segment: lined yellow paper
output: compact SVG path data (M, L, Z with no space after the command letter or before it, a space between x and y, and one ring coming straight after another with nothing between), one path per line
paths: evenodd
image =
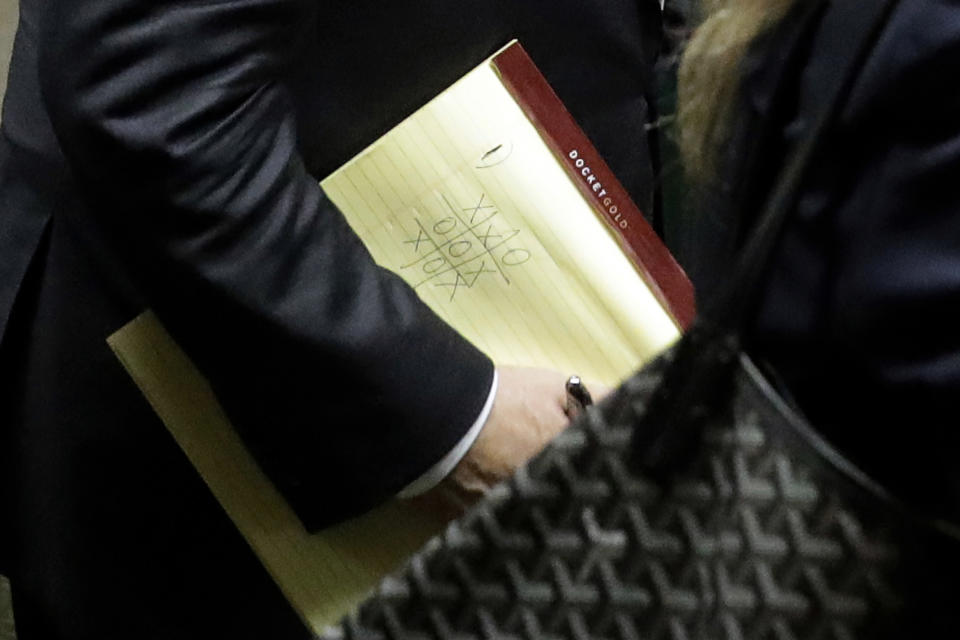
M613 386L679 335L679 331L508 93L489 63L483 64L321 183L380 264L402 275L433 309L499 364L545 365ZM247 451L204 378L149 310L110 337L110 346L258 557L311 630L318 633L349 611L384 576L442 526L395 502L356 520L310 536Z
M307 626L317 635L348 612L388 573L441 529L443 522L396 500L358 518L313 535L308 534L290 507L261 470L226 417L207 381L166 331L153 313L146 311L108 338L108 343L224 509Z
M612 236L587 203L503 85L491 64L481 65L320 184L339 207L379 264L401 275L436 312L499 364L544 365L613 386L678 337L679 331Z

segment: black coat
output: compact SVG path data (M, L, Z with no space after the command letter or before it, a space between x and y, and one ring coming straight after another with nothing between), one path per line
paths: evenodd
M754 355L768 361L814 424L835 444L880 481L918 507L956 519L960 516L960 474L956 463L960 448L960 330L960 119L960 3L946 0L907 0L900 3L856 78L838 121L823 139L776 253L749 335ZM804 1L776 31L766 36L746 61L740 110L725 157L727 172L719 188L705 198L704 212L685 226L677 249L702 298L721 286L726 265L744 239L790 148L803 136L812 114L824 99L825 81L838 71L834 57L863 26L864 2L832 0L825 12L809 12Z
M492 363L437 319L399 279L377 267L315 183L514 36L519 37L642 208L653 211L653 166L648 149L646 88L659 43L658 0L316 3L300 0L173 2L130 0L24 0L4 111L0 158L0 529L0 571L11 576L20 638L153 637L300 638L305 630L106 346L105 338L147 307L152 307L213 383L223 404L272 478L309 526L318 526L365 509L404 486L444 453L474 420L489 390Z

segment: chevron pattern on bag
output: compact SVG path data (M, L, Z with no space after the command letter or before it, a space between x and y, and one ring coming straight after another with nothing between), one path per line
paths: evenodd
M898 560L895 526L887 527L883 511L853 508L839 492L820 487L813 472L795 452L773 441L754 402L734 402L735 420L718 420L705 431L701 456L668 488L635 473L627 462L633 416L641 413L666 361L662 361L629 380L608 405L620 405L620 410L592 410L483 503L433 541L400 573L385 580L372 598L326 637L371 640L575 639L660 640L768 638L782 640L817 638L844 640L867 637L897 616L901 602L895 579ZM610 424L604 415L620 415L619 421Z

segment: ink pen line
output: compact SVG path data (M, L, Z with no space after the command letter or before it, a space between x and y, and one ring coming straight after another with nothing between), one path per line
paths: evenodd
M474 229L468 228L451 238L447 239L442 243L438 243L431 235L418 219L416 219L417 224L423 234L427 236L428 241L433 244L435 248L414 261L399 267L402 269L408 268L426 260L431 255L438 252L463 236L469 234ZM475 225L478 227L487 222L498 214L495 213ZM417 240L407 240L406 243L412 243L416 242L419 247L419 235ZM489 235L488 237L493 237L493 235Z
M459 214L443 193L440 193L441 197L455 217L463 224L468 226L468 232L473 232L473 234L481 243L487 249L486 238L490 236L488 227L488 235L481 239L474 229L484 223L482 222L473 226L468 225L460 216ZM502 268L494 258L494 263L497 269L509 285L509 280L503 272ZM474 209L474 215L481 205L486 193L482 193L476 209ZM499 212L495 212L486 220L490 219ZM515 229L516 233L514 235L520 231Z
M493 251L509 241L521 232L518 230L513 230L506 238L483 251L484 252L456 264L453 263L441 253L440 257L450 265L447 269L433 273L429 277L411 286L415 289L423 284L452 270L459 272L459 268L470 263L482 258L486 255L490 256L496 265L496 259L492 254ZM506 283L510 284L510 280L502 270L499 270Z

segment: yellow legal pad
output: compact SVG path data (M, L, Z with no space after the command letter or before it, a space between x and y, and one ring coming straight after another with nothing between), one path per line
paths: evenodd
M615 231L629 226L618 215L627 202L616 203L597 183L598 174L611 190L614 179L601 171L598 160L587 166L585 140L568 150L544 133L544 122L518 99L516 78L507 83L507 64L496 65L500 53L516 53L515 42L481 65L320 183L380 264L400 274L436 312L498 363L546 366L613 386L678 337L678 326L649 275L635 265ZM442 527L396 501L350 522L310 536L242 444L204 378L149 310L108 338L111 347L261 561L310 628L318 633L350 610L386 574ZM526 56L510 58L528 73Z
M165 330L154 314L148 310L108 338L108 343L240 532L307 625L317 634L348 611L385 575L438 531L444 523L438 518L431 519L399 502L392 502L361 517L313 535L307 533L299 520L245 448L203 376Z
M437 313L499 364L541 365L581 375L585 380L614 385L679 336L677 327L567 173L513 97L506 91L493 65L483 64L320 183L380 264L401 275Z

